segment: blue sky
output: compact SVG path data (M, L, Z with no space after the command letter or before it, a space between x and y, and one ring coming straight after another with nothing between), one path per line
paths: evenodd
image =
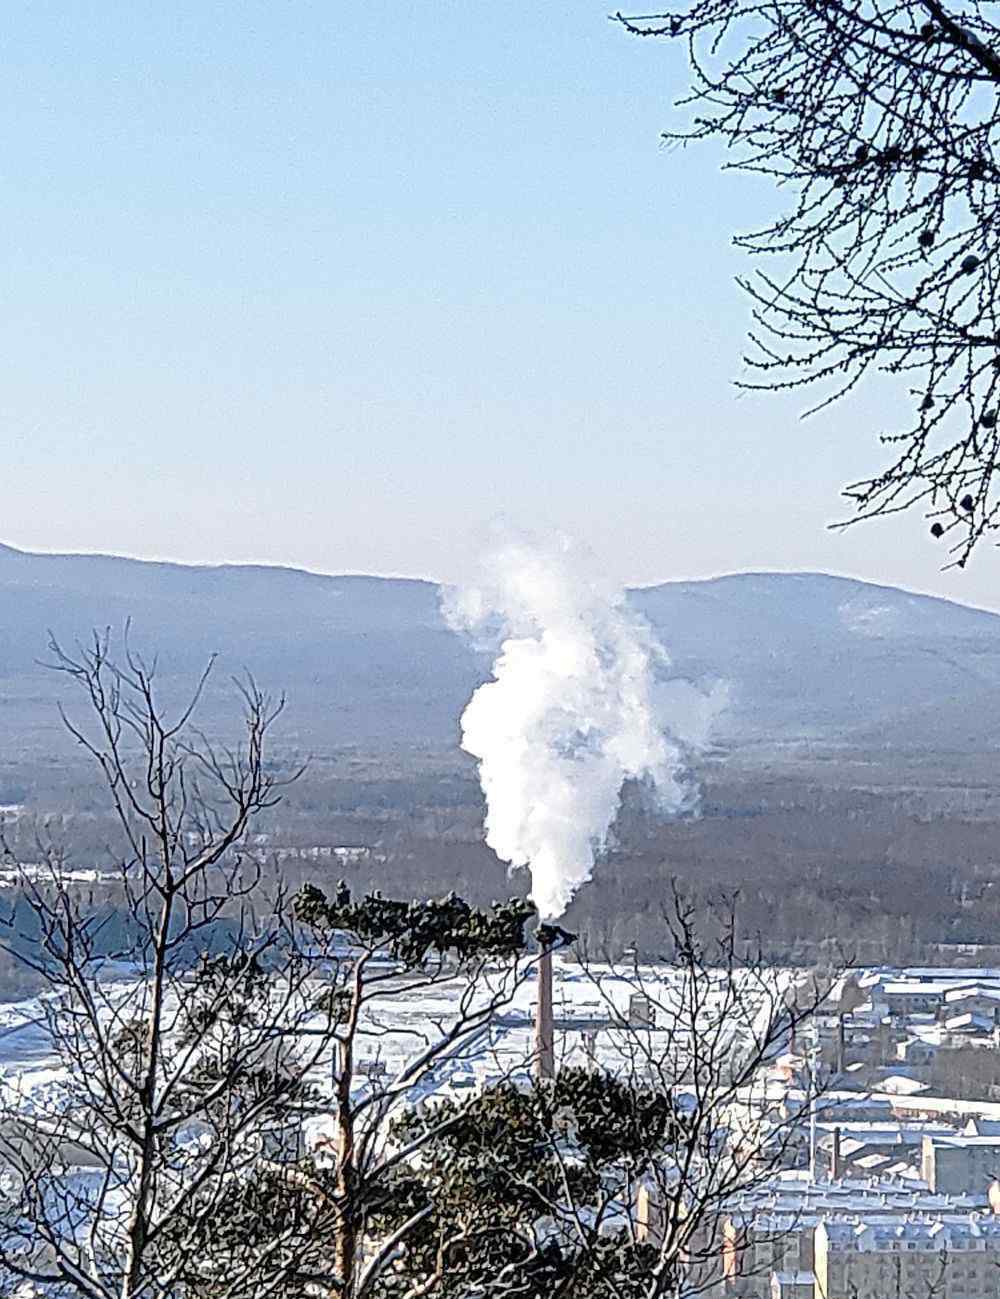
M638 582L751 568L823 568L996 606L997 557L989 546L966 574L939 572L944 557L918 516L837 535L825 525L844 514L840 486L880 464L874 434L895 418L895 396L876 391L803 425L800 401L736 393L748 308L732 278L744 264L729 237L775 210L779 199L765 184L720 173L721 156L709 148L667 151L658 142L684 83L680 49L627 38L596 3L325 3L9 1L3 14L3 315L4 542L26 548L96 550L199 561L250 560L319 568L460 578L487 522L501 515L519 528L562 529L584 538L616 577Z

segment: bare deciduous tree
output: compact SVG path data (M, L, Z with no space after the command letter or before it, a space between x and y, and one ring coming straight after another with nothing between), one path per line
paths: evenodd
M111 657L105 637L73 657L53 645L56 666L82 688L89 719L67 724L102 769L122 837L114 868L121 908L90 910L60 848L47 842L19 874L23 902L9 919L10 942L46 981L39 1015L61 1069L43 1104L8 1077L0 1105L0 1294L32 1281L47 1293L96 1299L289 1298L307 1293L357 1299L370 1291L415 1221L373 1244L369 1230L383 1186L410 1153L385 1141L391 1118L438 1064L468 1048L524 975L524 925L533 909L520 900L477 911L456 898L405 904L373 894L355 901L342 885L332 899L309 887L293 898L260 889L259 866L241 850L252 818L279 798L283 784L265 758L266 737L280 709L250 681L241 686L245 728L242 744L220 748L196 733L193 717L205 680L174 721L165 720L152 669L126 648L120 663ZM390 1022L391 1008L447 983L451 996L441 1013L409 1026ZM310 1121L332 1132L325 1160L305 1149ZM382 1061L379 1047L402 1034L407 1049Z
M885 469L845 489L861 519L923 506L932 518L931 533L951 539L954 562L963 566L979 538L1000 526L1000 339L997 128L1000 121L1000 31L987 5L975 0L684 0L666 13L617 19L632 34L683 40L692 71L690 128L667 134L672 141L719 137L735 155L729 167L770 177L790 199L779 219L759 230L737 236L737 244L772 263L743 284L753 301L755 327L748 363L755 375L745 386L778 389L818 385L817 409L851 391L873 371L883 371L910 386L909 411L881 438L890 453Z
M607 966L582 964L606 1012L582 1058L566 1055L553 1079L529 1080L524 1020L496 1021L532 968L523 930L534 908L518 898L478 910L454 896L417 903L306 885L292 897L262 889L257 862L242 852L251 819L279 799L282 785L265 756L265 740L279 709L251 681L242 687L246 731L241 745L220 749L193 730L200 686L175 722L164 720L151 670L127 648L119 665L100 638L73 658L54 648L57 666L82 689L91 720L70 727L103 771L123 838L114 869L121 907L91 910L58 848L40 843L39 860L21 869L23 903L9 920L11 939L48 984L39 1015L61 1067L45 1103L7 1078L0 1099L0 1294L31 1280L47 1295L103 1299L471 1299L543 1293L560 1299L657 1299L704 1288L717 1279L725 1206L794 1156L798 1116L777 1115L760 1083L768 1064L813 1011L826 988L809 985L788 997L788 979L738 943L735 912L723 911L710 938L693 909L677 898L666 918L667 974L635 967L623 972L633 998L627 1012L606 993ZM494 1060L469 1099L437 1084L492 1051ZM543 946L572 938L551 925L537 932ZM499 1049L509 1029L515 1049Z

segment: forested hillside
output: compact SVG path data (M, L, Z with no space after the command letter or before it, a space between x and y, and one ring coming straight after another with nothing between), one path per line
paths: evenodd
M659 914L675 877L697 893L740 892L741 925L780 959L815 960L834 942L864 961L935 959L941 944L989 946L1000 932L1000 784L997 778L1000 617L938 600L817 574L763 574L664 585L630 593L635 607L654 624L673 661L662 675L666 722L686 723L702 708L705 745L689 752L690 782L699 794L698 815L666 821L630 790L593 885L582 890L567 919L592 945L656 953L662 935ZM281 568L196 568L99 557L34 556L0 551L0 804L16 805L5 831L22 859L36 852L39 828L64 846L72 865L99 871L111 839L106 795L58 718L57 701L74 703L65 681L42 665L49 628L67 644L99 627L130 628L132 646L159 655L161 689L177 699L213 652L220 658L200 722L209 734L225 734L233 718L230 674L246 666L289 701L275 731L274 763L288 772L307 761L306 773L262 819L252 850L273 874L294 881L348 874L355 887L422 896L455 888L476 902L528 889L524 874L510 876L483 843L483 804L473 763L458 748L458 720L468 696L490 666L444 624L433 584L363 577L325 577ZM98 905L115 902L98 880L80 886Z
M458 718L472 688L488 673L489 661L446 627L433 583L359 576L324 576L286 568L185 566L98 556L33 555L0 546L0 714L8 751L51 752L54 743L56 683L39 666L50 630L69 643L96 628L131 626L132 644L160 659L163 688L196 672L211 653L220 654L220 681L244 667L289 698L282 741L325 753L341 749L450 748L456 743ZM818 574L746 574L699 582L678 582L632 591L629 599L652 624L673 662L663 678L682 678L715 700L713 737L726 745L758 745L800 739L936 752L948 749L994 751L1000 714L1000 617L936 599ZM685 720L691 698L665 691L665 722ZM223 690L209 694L209 720L224 725Z

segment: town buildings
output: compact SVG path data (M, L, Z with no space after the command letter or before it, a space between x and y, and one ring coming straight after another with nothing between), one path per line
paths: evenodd
M951 1089L948 1062L982 1061L982 1077L1000 1076L1000 970L929 969L859 971L834 990L812 1045L797 1043L798 1058L777 1061L767 1083L767 1105L777 1121L798 1120L802 1139L792 1149L799 1165L778 1170L750 1194L735 1198L721 1230L718 1295L741 1299L988 1299L1000 1294L1000 1088L978 1087L958 1071ZM818 1100L813 1086L818 1056L826 1086Z

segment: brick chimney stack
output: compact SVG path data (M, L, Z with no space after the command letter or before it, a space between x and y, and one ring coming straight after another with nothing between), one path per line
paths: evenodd
M555 1072L554 1041L552 952L550 947L544 947L539 957L537 973L537 996L535 1030L535 1074L537 1079L551 1079Z

